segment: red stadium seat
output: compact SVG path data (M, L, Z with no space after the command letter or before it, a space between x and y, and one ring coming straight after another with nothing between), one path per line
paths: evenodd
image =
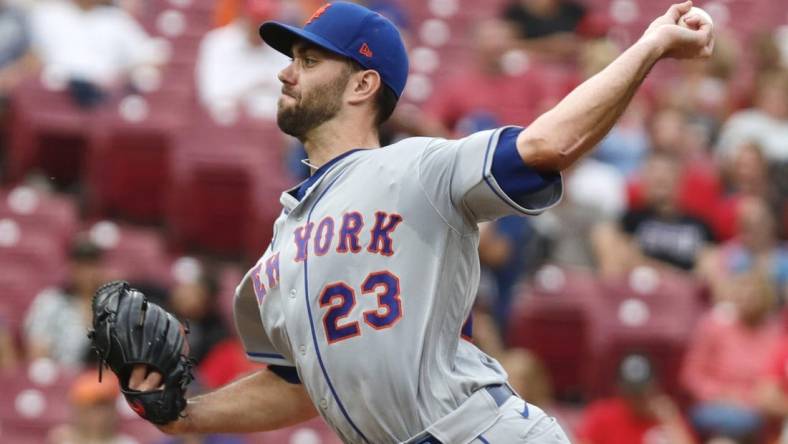
M47 423L38 423L31 421L12 419L0 420L0 441L5 443L22 444L40 444L46 441L47 436L50 429L51 425Z
M699 285L688 277L674 272L641 267L634 270L627 279L603 282L603 298L599 300L603 309L596 311L593 333L594 361L594 387L599 395L608 395L614 392L618 362L629 353L645 353L653 360L660 384L672 394L679 394L678 374L686 343L702 310L699 300Z
M74 377L74 373L50 363L35 361L29 365L20 365L17 371L0 373L0 382L3 388L3 396L0 396L0 441L9 443L26 442L44 442L42 438L53 427L67 421L70 416L70 407L67 394Z
M38 281L47 283L58 282L63 278L66 266L66 259L64 251L60 248L53 248L53 245L59 245L59 239L50 230L39 230L23 225L11 218L2 218L0 222L0 270L4 267L28 270L39 274Z
M253 126L220 127L207 121L199 127L189 129L180 136L173 155L173 185L171 189L168 208L168 222L177 245L192 250L238 257L248 248L250 229L269 241L271 234L271 225L278 212L278 198L285 185L281 166L282 136L271 123L260 122ZM260 249L255 246L258 256Z
M10 97L11 118L9 127L8 172L11 180L18 181L32 169L36 168L62 186L72 185L78 180L82 172L82 164L85 151L90 139L96 110L84 110L77 107L65 91L49 91L34 77L16 87Z
M158 222L162 220L165 193L169 180L169 153L173 134L189 116L183 113L187 98L178 93L172 93L164 91L147 96L128 96L111 105L110 110L101 118L101 129L92 141L86 179L89 185L89 203L93 214L118 217L145 223Z
M0 218L10 218L16 221L22 227L39 232L46 231L51 232L53 238L58 240L58 247L65 252L78 228L78 209L74 200L64 195L56 194L50 194L37 191L32 188L23 186L10 189L0 190Z
M588 272L548 266L537 272L534 279L515 303L506 342L511 346L526 348L537 354L545 363L553 380L557 395L562 398L575 399L586 391L590 379L587 371L591 349L590 344L592 312L599 297L600 288L594 276Z
M110 279L123 279L131 281L154 283L165 287L172 283L171 265L172 261L167 251L164 238L160 231L153 229L118 225L112 222L101 221L89 226L91 239L95 242L105 251L104 261Z

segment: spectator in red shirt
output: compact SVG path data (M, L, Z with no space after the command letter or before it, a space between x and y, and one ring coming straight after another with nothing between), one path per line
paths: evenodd
M784 332L778 344L769 356L763 373L759 379L755 393L755 397L757 405L765 415L771 419L787 424L788 414L788 335ZM788 439L788 430L784 426L780 442L781 443Z
M681 382L696 403L691 412L692 422L697 431L707 438L718 436L749 442L756 442L762 431L763 420L756 407L754 392L757 380L766 364L768 357L780 338L781 327L774 316L774 295L764 277L757 273L746 273L727 279L725 299L702 318L689 344L681 374Z
M619 394L613 397L594 401L587 407L577 432L579 444L647 444L656 443L689 444L695 441L674 401L659 389L650 360L643 355L630 355L621 360L619 371Z

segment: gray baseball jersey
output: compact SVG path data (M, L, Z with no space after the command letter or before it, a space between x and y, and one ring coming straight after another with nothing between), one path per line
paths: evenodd
M345 442L391 443L408 440L457 409L477 388L506 382L506 374L499 364L461 336L461 329L471 310L480 276L477 223L510 214L536 214L560 200L562 188L560 180L525 199L512 200L503 191L491 173L492 158L502 129L479 132L463 139L412 138L378 149L352 151L328 165L299 201L290 191L281 195L282 212L275 223L274 236L267 250L238 287L235 304L236 324L249 357L262 362L294 367L319 412Z

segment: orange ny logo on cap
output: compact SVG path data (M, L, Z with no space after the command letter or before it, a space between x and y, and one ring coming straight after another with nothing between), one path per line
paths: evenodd
M305 26L310 24L315 20L319 18L332 4L331 3L327 3L321 7L314 12L313 15L309 18L305 24Z
M373 57L373 53L372 51L367 44L368 43L363 43L359 50L359 53L369 58Z

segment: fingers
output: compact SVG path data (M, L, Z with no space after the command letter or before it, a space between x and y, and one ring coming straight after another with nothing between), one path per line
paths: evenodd
M155 390L161 388L163 378L161 374L157 372L153 371L154 372L149 373L141 385L139 391L148 391Z
M685 2L671 5L666 14L666 16L672 19L674 23L677 23L680 18L689 11L692 7L692 1L685 1Z
M683 21L689 29L695 30L699 29L704 22L699 16L695 15L687 15L683 20Z
M163 381L163 377L159 372L153 371L148 372L148 366L141 364L134 366L130 376L128 385L130 389L140 391L149 391L159 389Z
M703 48L700 54L700 57L707 58L711 56L713 51L715 41L714 38L713 28L711 24L703 22L698 30L703 37Z
M139 388L145 379L147 375L147 367L143 364L135 365L130 376L128 385L130 389L135 390L141 390Z

